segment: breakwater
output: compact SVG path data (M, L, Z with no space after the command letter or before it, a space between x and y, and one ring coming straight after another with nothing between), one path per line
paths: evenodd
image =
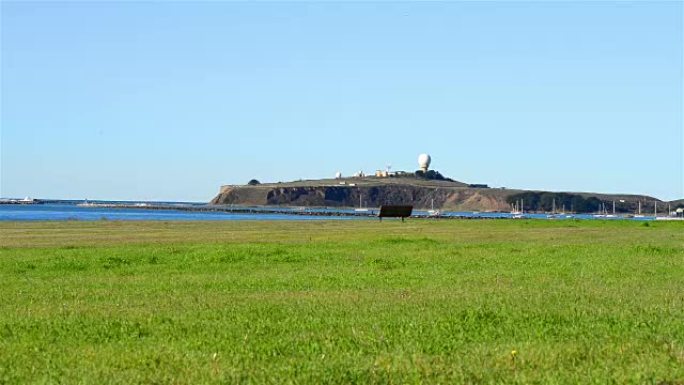
M118 204L96 203L94 204L82 204L77 206L82 207L88 207L114 209L131 209L154 210L166 210L196 212L210 212L225 213L248 214L269 214L292 215L321 216L342 216L365 217L375 217L378 210L371 210L367 212L361 212L320 208L305 208L301 209L293 208L259 207L248 207L213 205L180 205L130 204Z

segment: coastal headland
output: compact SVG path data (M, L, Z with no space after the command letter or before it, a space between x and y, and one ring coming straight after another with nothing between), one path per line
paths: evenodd
M377 177L373 176L325 179L246 185L224 185L210 203L216 205L267 205L333 207L378 207L384 204L409 204L419 209L433 209L460 211L504 212L509 211L518 203L523 205L526 211L557 211L580 212L612 211L614 201L616 213L637 213L640 205L642 211L652 213L656 208L663 212L668 209L668 202L650 196L629 194L609 194L585 192L558 192L497 188L490 188L485 185L476 185L450 180L433 180L418 178L410 174L406 176L390 177Z

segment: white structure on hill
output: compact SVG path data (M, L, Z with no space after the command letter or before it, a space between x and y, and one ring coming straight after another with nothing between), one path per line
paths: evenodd
M431 162L431 158L429 154L420 154L418 158L418 163L420 168L423 172L427 172L429 168Z

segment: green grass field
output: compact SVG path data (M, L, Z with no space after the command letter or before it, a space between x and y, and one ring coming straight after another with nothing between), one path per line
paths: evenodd
M642 223L623 221L444 221L412 220L406 222L388 221L154 223L105 222L0 223L0 384L49 383L84 384L186 384L219 383L326 384L330 383L435 384L537 383L542 384L684 384L684 223Z

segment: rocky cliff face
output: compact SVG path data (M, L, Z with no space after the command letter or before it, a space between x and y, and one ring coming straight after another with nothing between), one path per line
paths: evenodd
M417 208L431 208L434 203L434 208L447 208L452 210L487 211L508 211L510 207L505 198L510 193L506 190L462 188L451 188L404 185L395 185L365 186L290 186L279 187L273 185L265 186L224 187L220 193L212 200L211 204L268 205L346 207L359 207L360 203L365 207L376 207L386 204L403 204L412 205Z
M333 179L324 179L242 186L224 186L210 204L306 206L313 207L374 207L389 204L401 204L412 205L418 209L443 209L455 211L509 211L512 203L524 198L526 211L550 212L554 202L556 209L584 210L584 212L596 212L602 210L612 211L612 203L616 202L616 213L635 213L640 202L643 213L653 213L656 203L660 213L667 209L666 203L652 197L641 195L589 193L585 192L567 193L489 188L474 188L462 182L441 180L429 180L410 177L378 178L374 177ZM581 208L581 200L592 201L594 206ZM684 201L669 202L673 210Z

